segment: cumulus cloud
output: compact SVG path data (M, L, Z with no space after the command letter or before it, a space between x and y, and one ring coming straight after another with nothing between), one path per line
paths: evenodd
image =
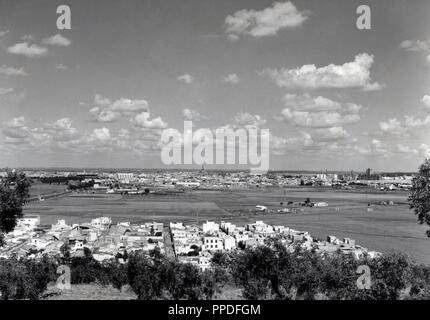
M412 39L414 40L407 40L403 41L399 46L407 51L415 52L428 54L427 55L426 60L428 65L430 66L430 40L418 40Z
M422 143L419 147L419 151L422 156L428 158L430 158L430 146L427 146L429 145Z
M428 95L424 95L422 99L421 100L421 101L424 105L426 110L430 111L430 96Z
M3 65L4 66L0 66L0 74L11 76L25 76L29 75L25 72L23 68L16 68L11 66Z
M0 88L0 95L3 95L11 93L14 91L13 88Z
M418 40L404 40L399 46L407 51L420 52L430 52L430 40L424 40L426 41Z
M238 11L231 15L228 15L225 20L225 29L231 39L238 40L240 35L249 35L258 38L266 36L275 36L281 29L293 28L302 25L308 18L308 11L300 11L289 1L285 2L275 2L269 7L259 11L243 9Z
M104 97L97 93L93 101L94 107L89 110L89 111L93 116L96 122L114 122L125 116L130 116L140 112L149 112L149 105L147 101L143 99L137 99L121 98L112 102L109 98Z
M120 119L121 118L121 114L108 109L103 109L99 107L92 107L89 112L93 115L96 122L114 122Z
M296 126L306 127L323 128L339 126L347 124L357 123L362 118L357 114L343 114L336 112L318 112L296 111L292 110L286 107L282 112L283 120Z
M66 47L71 45L71 41L65 37L60 34L56 34L56 35L46 38L42 40L42 44L54 46Z
M149 105L147 101L143 99L133 99L121 98L118 100L114 101L112 105L110 106L113 111L118 112L125 114L130 114L135 112L148 111L149 109Z
M15 143L20 144L28 142L27 139L30 134L30 132L27 126L28 124L27 120L23 117L17 117L11 119L3 124L2 133L6 138L6 142L11 144Z
M383 121L379 123L379 127L382 132L382 133L390 135L402 135L406 133L406 129L400 122L400 121L395 118L392 118L387 121Z
M396 118L392 118L386 121L380 121L379 126L380 131L376 133L384 136L399 136L406 135L410 133L411 128L419 128L430 124L430 115L428 115L422 119L419 119L413 116L405 115L403 123Z
M129 152L129 155L141 155L150 151L159 150L159 143L161 135L161 130L145 129L130 131L126 129L119 129L116 133L105 127L96 128L89 131L79 130L74 127L70 118L62 118L52 122L39 123L34 121L32 123L23 117L16 117L2 124L1 132L2 136L3 147L5 146L13 151L20 150L44 152L79 153L110 152Z
M318 140L323 141L333 141L342 140L347 138L350 136L348 132L342 127L332 127L330 128L318 129L317 128L315 137L316 136Z
M358 113L362 108L363 106L352 103L343 103L336 101L330 99L322 96L313 97L308 94L298 95L289 93L284 96L282 100L285 106L294 110L299 111L319 112L326 111L344 111L350 113Z
M233 124L237 126L250 127L259 127L265 124L266 124L266 120L264 119L259 115L253 115L249 113L245 112L238 112L233 119Z
M148 112L143 112L141 113L136 115L131 121L133 125L140 128L155 129L163 129L167 127L167 123L162 120L160 116L151 120L150 117L150 113Z
M64 70L68 68L66 65L59 63L61 64L57 64L56 63L55 68L60 70Z
M380 90L383 86L376 82L372 82L370 75L370 69L374 61L374 56L366 53L362 53L355 56L354 61L345 63L341 65L336 65L332 64L322 67L317 67L313 64L305 65L301 67L290 69L285 68L279 69L272 69L268 68L259 73L260 75L267 76L273 80L279 87L294 88L307 88L311 89L324 88L361 88L366 91Z
M326 98L321 96L313 97L308 94L299 95L293 94L286 94L283 98L283 102L287 108L283 109L281 118L280 119L296 126L320 128L339 127L346 124L356 123L361 119L359 112L363 106L352 103L343 103Z
M33 35L29 34L27 34L23 36L22 35L21 40L26 41L33 41L35 40Z
M426 117L422 119L418 119L413 116L405 116L405 126L410 128L417 127L421 127L430 124L430 115L427 115Z
M187 73L183 75L177 77L177 80L183 82L187 84L191 84L195 81L194 77Z
M415 149L409 146L406 146L401 144L397 144L395 147L394 152L400 153L411 154L418 154L418 150Z
M91 136L92 137L95 139L103 141L109 140L111 137L110 131L108 128L104 127L102 128L95 128Z
M223 77L222 76L222 81L226 83L234 84L238 84L240 81L240 79L238 75L234 73L233 74L229 74Z
M48 49L35 44L31 44L30 46L28 42L24 42L22 43L18 43L8 48L8 52L12 54L23 55L29 57L36 57L46 55L48 51Z
M240 38L238 35L234 34L229 34L227 37L228 40L232 42L235 42L241 39Z
M0 38L4 36L8 33L9 33L9 30L4 30L6 31L0 31Z
M184 109L183 110L183 116L185 120L193 121L197 121L205 119L208 119L197 111L192 109L186 108Z

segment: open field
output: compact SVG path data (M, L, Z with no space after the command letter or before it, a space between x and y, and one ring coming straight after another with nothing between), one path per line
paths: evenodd
M430 239L425 236L426 227L419 225L413 212L409 210L406 202L407 192L365 192L334 190L329 189L323 190L304 188L292 188L267 191L237 191L229 192L207 191L196 191L178 195L147 195L122 197L121 195L107 194L76 194L29 205L25 207L24 214L40 214L42 224L53 224L59 219L66 219L67 223L87 221L94 217L111 216L114 222L127 221L138 223L151 220L166 222L175 221L191 222L210 220L225 220L241 224L262 220L268 223L288 226L295 229L308 231L316 237L324 238L328 235L334 235L340 238L347 237L355 239L357 243L370 249L385 252L392 250L399 250L418 262L430 264ZM281 207L280 202L295 201L303 201L308 197L313 201L327 201L330 207L322 208L307 208L297 214L257 214L252 211L258 203L275 209ZM374 211L367 212L367 203L392 200L397 205L391 206L374 205Z
M45 195L62 192L66 189L67 186L63 184L51 184L37 183L32 184L32 185L30 189L30 196L32 197L40 195Z

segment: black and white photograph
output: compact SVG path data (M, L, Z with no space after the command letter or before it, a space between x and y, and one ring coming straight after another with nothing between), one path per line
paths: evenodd
M123 0L0 0L0 300L37 301L54 305L63 301L103 300L138 301L140 307L155 300L164 303L158 312L169 318L264 316L269 304L284 310L293 300L351 301L430 300L430 0Z

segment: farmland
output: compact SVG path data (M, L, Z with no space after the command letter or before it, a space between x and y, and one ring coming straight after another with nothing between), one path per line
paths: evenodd
M65 219L67 223L78 223L102 216L110 216L114 222L125 221L136 223L152 220L165 222L180 221L191 223L213 220L217 221L224 220L240 224L262 220L270 224L288 226L295 229L308 231L314 236L322 238L330 234L339 237L350 237L369 249L383 252L398 250L405 253L418 262L430 264L430 240L425 235L426 227L418 224L414 215L409 209L406 202L407 192L383 192L345 191L328 189L292 188L266 191L233 191L229 192L209 191L192 191L178 195L154 195L124 196L117 194L101 194L75 193L55 199L30 204L25 207L24 214L40 214L42 224L53 224L59 219ZM266 206L270 209L282 208L289 201L303 201L308 197L313 201L327 201L330 207L320 208L305 208L296 214L257 213L253 210L257 204ZM380 201L394 201L394 206L373 205L373 211L367 211L368 202L376 203Z

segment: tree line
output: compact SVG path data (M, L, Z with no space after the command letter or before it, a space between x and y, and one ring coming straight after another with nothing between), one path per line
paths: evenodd
M82 257L71 257L67 253L54 257L45 256L38 260L12 258L8 259L0 259L0 299L42 299L49 285L54 285L59 276L56 272L59 265L64 265L70 268L71 284L96 284L102 286L110 285L119 290L126 286L136 294L137 298L142 300L171 299L175 300L182 299L193 300L212 299L222 293L226 286L240 289L244 299L267 299L308 300L319 299L352 300L430 299L430 267L413 263L403 254L393 252L374 259L367 258L357 259L350 254L337 253L322 255L315 251L304 250L298 244L293 251L289 250L280 241L272 240L265 245L234 252L214 254L211 269L201 270L195 265L169 260L157 248L148 254L137 252L117 256L110 261L97 262L88 249ZM370 270L370 289L361 289L357 284L357 267L366 264Z

